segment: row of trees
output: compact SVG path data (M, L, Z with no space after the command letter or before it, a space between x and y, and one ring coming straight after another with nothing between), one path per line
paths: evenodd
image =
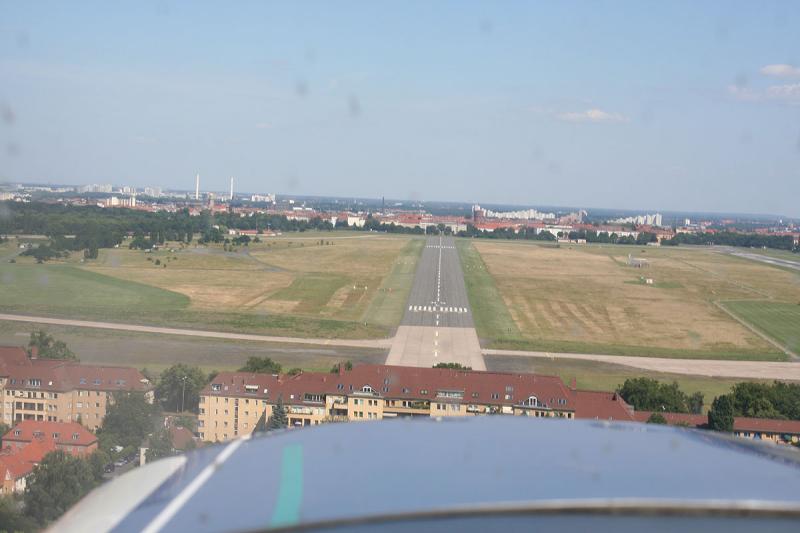
M680 389L676 381L670 384L662 383L654 379L641 377L626 379L622 386L617 389L622 398L637 410L644 411L659 411L679 413L690 413L699 414L703 412L704 395L698 392L688 395Z
M723 231L715 233L677 234L671 239L662 241L662 244L667 245L692 244L693 245L725 245L743 247L770 248L788 250L795 250L793 238L791 235L785 236L765 235L748 233L746 234Z
M745 417L800 420L800 384L794 383L785 383L776 381L771 384L744 382L734 385L730 393L716 397L709 411L709 428L721 431L732 431L733 427L734 417L739 416Z
M715 430L729 432L733 430L734 417L743 417L800 420L800 384L776 382L771 383L743 382L735 384L729 393L716 397L708 410L708 428ZM689 395L681 391L677 383L666 384L650 378L634 378L626 380L617 390L624 400L637 410L655 411L648 422L659 423L667 422L658 412L689 413L700 414L703 410L704 398L702 393L697 392Z
M0 219L0 234L40 234L53 237L75 235L67 250L94 250L119 244L127 233L142 239L136 244L153 243L159 244L169 241L191 242L195 233L200 233L202 242L224 242L225 229L291 231L346 229L414 234L436 234L450 232L444 225L432 226L426 230L382 223L370 215L362 228L348 226L347 221L338 221L335 226L329 220L316 217L309 220L294 220L278 214L259 214L243 217L231 212L217 213L204 212L199 216L191 216L187 208L173 213L163 212L153 213L127 209L105 209L93 206L67 206L35 203L12 203L8 206L9 216ZM780 236L736 233L724 231L716 233L678 234L672 239L663 241L664 245L695 244L718 244L747 247L764 247L791 250L795 248L791 236ZM479 230L469 223L466 231L458 232L459 236L485 238L540 240L556 240L555 236L547 232L536 233L535 228L525 228L518 233L509 228L501 228L491 232ZM562 235L571 239L585 239L589 242L642 245L656 240L655 234L644 232L636 238L609 233L580 230Z

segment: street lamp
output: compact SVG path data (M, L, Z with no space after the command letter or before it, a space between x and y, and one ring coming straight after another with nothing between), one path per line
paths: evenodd
M182 388L181 405L180 412L183 412L184 408L185 387L188 376L183 376L181 379L183 383Z

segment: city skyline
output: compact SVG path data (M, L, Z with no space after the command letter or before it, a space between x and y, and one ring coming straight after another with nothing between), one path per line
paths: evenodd
M248 5L234 11L202 5L186 6L161 4L108 8L97 3L66 8L57 4L8 5L0 35L4 51L0 57L0 179L11 181L77 181L188 189L195 172L206 176L206 190L226 191L232 174L238 189L296 195L389 197L412 200L587 206L645 210L759 213L798 217L800 158L800 58L791 52L800 14L791 4L775 3L731 9L727 3L650 6L627 5L499 6L487 3L395 6L391 11L355 3L333 8L324 4ZM147 28L140 33L118 31L125 27Z

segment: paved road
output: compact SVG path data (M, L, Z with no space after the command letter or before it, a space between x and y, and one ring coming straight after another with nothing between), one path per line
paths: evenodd
M595 361L626 366L652 371L714 377L800 381L800 363L786 362L739 361L719 360L677 359L636 356L622 356L591 354L557 353L545 352L485 349L482 353L489 355L546 358L553 360L558 359L573 359Z
M439 336L435 336L436 328L413 326L400 326L395 339L359 340L317 339L240 334L221 332L154 327L137 325L0 314L0 320L127 331L237 340L247 340L307 345L319 345L370 348L392 348L387 364L399 364L407 366L431 366L437 362L460 362L475 369L486 369L474 328L438 328ZM677 359L593 354L581 354L485 349L483 353L488 355L589 360L661 372L718 377L791 380L800 381L800 363ZM437 338L442 346L442 352L435 358L430 347Z
M22 315L0 314L0 320L79 327L162 334L225 339L299 344L322 345L367 348L387 348L392 344L392 339L326 339L303 338L232 333L226 332L148 326L105 322L63 319Z
M478 337L473 322L459 257L452 237L429 237L419 261L402 322L395 337L386 364L406 366L429 367L441 362L459 363L477 370L485 370L485 363L482 356Z

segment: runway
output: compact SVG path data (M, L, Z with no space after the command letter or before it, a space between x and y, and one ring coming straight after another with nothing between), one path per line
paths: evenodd
M462 270L454 237L429 237L419 261L403 318L394 340L386 364L408 366L431 367L438 363L459 363L477 370L485 370L485 365L473 322Z

